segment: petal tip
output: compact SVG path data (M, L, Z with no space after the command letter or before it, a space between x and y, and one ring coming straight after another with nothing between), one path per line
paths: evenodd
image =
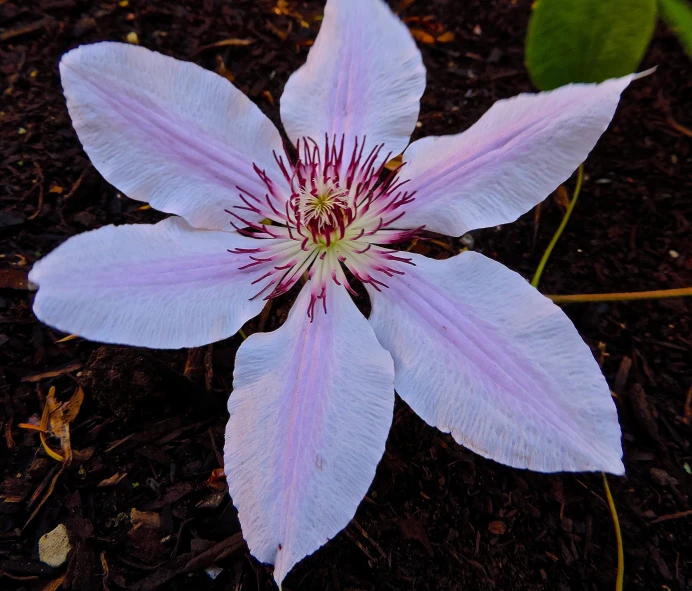
M617 476L625 476L625 467L623 462L621 458L608 462L608 465L604 468L603 472Z
M641 72L635 73L631 75L632 82L648 76L651 75L657 70L658 66L653 66L653 67Z

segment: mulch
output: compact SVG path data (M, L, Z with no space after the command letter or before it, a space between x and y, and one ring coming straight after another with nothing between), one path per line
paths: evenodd
M26 0L0 0L0 168L0 501L0 589L43 590L57 580L70 590L272 590L271 570L252 559L243 543L237 516L219 474L227 398L240 336L191 352L107 347L62 335L35 320L26 275L33 263L70 236L108 223L153 222L162 216L119 194L92 168L71 127L57 73L59 55L76 45L105 39L122 41L135 32L141 44L227 75L279 124L278 100L288 76L303 62L318 29L322 1L222 0ZM547 475L511 469L480 458L425 424L398 400L392 431L374 482L354 521L330 543L296 567L285 581L284 590L526 590L593 591L615 588L615 539L599 474ZM692 127L692 64L669 31L660 27L641 68L658 67L658 71L628 89L612 125L586 163L587 176L579 204L544 274L541 290L555 294L646 290L692 286L692 141L678 126ZM626 477L610 479L624 537L627 590L692 590L691 437L692 337L689 300L676 300L571 305L564 307L596 354L616 395L624 434ZM530 8L529 0L408 0L401 13L418 37L429 76L416 136L456 132L467 128L497 99L532 90L523 62L523 45ZM552 197L514 224L475 232L461 240L438 237L415 245L418 252L442 258L468 245L530 277L562 216L560 201ZM43 451L37 434L17 427L39 417L50 385L66 400L81 384L87 398L72 428L73 463L63 469ZM38 539L61 523L68 525L73 549L67 565L54 569L38 561ZM277 328L285 318L289 303L282 301L245 327L246 333Z

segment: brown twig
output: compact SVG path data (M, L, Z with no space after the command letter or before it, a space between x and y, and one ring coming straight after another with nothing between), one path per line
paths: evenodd
M37 31L52 23L53 19L49 17L44 18L31 24L21 26L11 30L0 33L0 41L5 41L21 35Z
M70 190L63 198L63 200L67 200L77 191L81 184L85 176L89 169L87 166L82 172L78 178L75 182Z
M34 161L34 166L36 170L39 177L38 183L39 189L39 199L36 211L26 219L32 220L36 218L41 212L44 200L44 176L42 171L39 165Z
M670 514L660 516L651 521L650 524L654 524L670 520L692 516L692 510L688 510Z

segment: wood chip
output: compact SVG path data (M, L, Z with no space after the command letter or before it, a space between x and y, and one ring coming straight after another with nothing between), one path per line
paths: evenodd
M23 377L20 381L33 383L39 381L64 375L81 369L82 365L81 363L72 363L61 368L52 370L38 374Z
M133 526L144 526L153 529L161 529L161 517L159 513L154 512L140 511L135 508L132 508L130 514L130 520Z
M64 524L60 524L53 530L43 535L39 540L39 558L43 563L55 568L62 566L67 560L69 554L72 549L67 529Z

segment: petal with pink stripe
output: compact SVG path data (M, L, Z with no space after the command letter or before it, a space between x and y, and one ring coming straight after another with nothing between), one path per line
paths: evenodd
M308 316L312 287L308 284L303 288L284 325L275 332L251 335L241 346L237 355L225 443L225 469L233 502L238 509L243 532L252 554L261 561L275 564L274 576L279 584L296 563L319 548L348 524L369 487L383 453L392 418L394 401L392 357L379 345L370 326L343 288L333 287L329 295L327 313L317 307L312 320Z
M60 73L72 122L82 144L94 165L108 182L133 199L148 202L156 209L183 216L192 226L209 229L230 229L229 216L223 211L241 203L238 186L260 197L265 195L267 188L253 169L253 164L268 172L277 184L276 191L286 198L287 186L272 153L283 154L282 140L276 128L254 103L224 78L191 63L182 61L130 44L105 42L78 47L66 54L60 62Z
M326 134L339 140L344 136L346 160L350 157L357 138L362 146L366 135L364 154L368 154L376 145L385 144L376 165L390 152L393 156L403 152L409 141L418 117L420 99L425 88L425 71L420 52L407 28L382 0L327 0L321 29L304 65L291 76L281 98L281 117L288 136L294 142L307 136L323 144Z
M511 466L545 472L566 471L602 471L623 474L621 436L616 409L606 382L592 354L566 315L519 275L478 253L468 252L443 261L435 261L416 254L409 254L416 267L388 280L389 288L378 292L367 286L373 304L370 321L380 342L393 356L395 367L395 386L399 395L429 424L452 434L456 441L481 455Z
M461 134L437 137L427 137L412 143L405 153L401 175L411 180L406 187L408 191L415 191L415 201L406 207L405 228L424 226L428 230L457 237L471 230L512 222L543 200L573 173L586 158L612 119L622 93L633 77L627 76L597 84L573 84L548 92L521 95L496 102L477 123Z
M100 342L160 348L176 348L200 346L232 336L245 322L259 313L264 303L261 298L250 300L259 289L250 283L258 276L255 269L239 270L249 262L246 255L232 254L227 250L254 246L257 241L229 232L198 230L188 225L182 218L171 217L155 225L136 225L108 226L72 237L34 265L28 278L40 287L34 302L34 312L41 321L60 330Z

